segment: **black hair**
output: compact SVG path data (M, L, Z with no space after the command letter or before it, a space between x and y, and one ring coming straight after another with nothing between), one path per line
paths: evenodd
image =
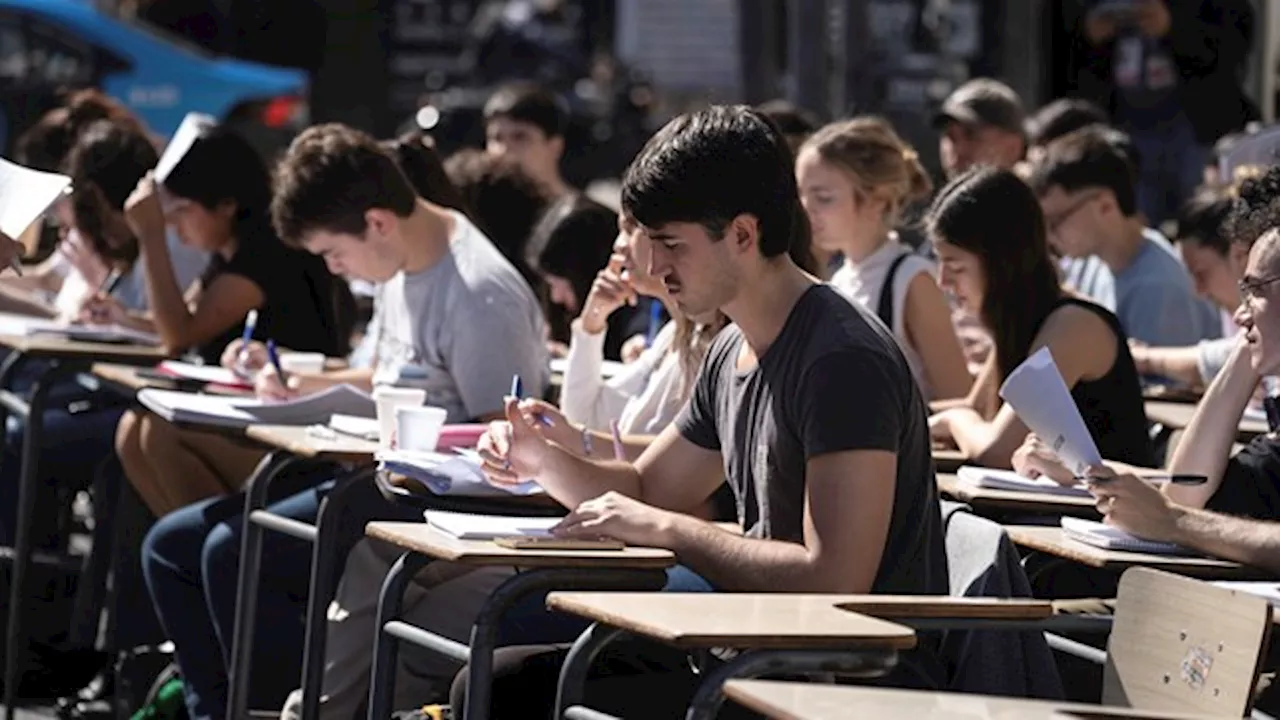
M174 196L195 202L207 210L213 210L227 202L235 203L236 211L232 227L233 236L243 242L256 237L276 237L270 222L270 206L272 199L270 177L265 164L257 152L243 137L224 127L212 127L196 140L163 182L164 190Z
M1049 253L1046 224L1038 199L1028 186L1010 171L979 166L957 177L940 192L928 213L927 225L930 236L974 254L979 258L986 281L981 318L993 337L999 378L1002 382L1027 356L1035 336L1043 322L1053 310L1062 294L1056 267Z
M107 237L110 220L107 213L118 213L122 224L125 203L143 176L159 162L156 149L140 129L109 120L99 120L88 125L75 142L64 165L64 172L71 177L73 190L71 201L75 224L86 236L96 252L104 258L131 262L137 255L136 237Z
M759 250L767 258L780 256L791 248L794 235L808 226L797 219L802 217L791 152L781 132L763 113L745 106L713 106L674 118L647 142L624 175L621 196L623 211L645 227L656 228L671 222L700 223L714 238L720 239L733 218L746 214L757 217L760 229Z
M607 265L618 230L618 218L614 211L582 195L571 195L559 200L548 209L531 234L526 253L528 264L542 273L562 277L570 282L578 299L578 308L583 306L597 274Z
M509 157L497 156L475 149L467 149L454 154L445 163L446 171L472 213L472 220L536 290L541 287L541 280L527 263L525 250L531 231L549 203L549 196L541 186L526 174L518 162Z
M1231 242L1224 228L1233 208L1233 198L1222 188L1202 187L1180 207L1176 223L1177 229L1176 236L1179 242L1189 241L1210 249L1225 258L1229 253Z
M1088 188L1108 189L1112 193L1121 212L1127 217L1137 214L1136 179L1139 160L1134 153L1132 143L1124 133L1103 127L1090 126L1065 135L1047 146L1045 158L1034 167L1029 182L1036 194L1042 196L1056 186L1069 193Z
M96 89L81 89L66 93L60 100L59 105L46 112L29 128L18 137L15 143L15 159L21 164L43 171L56 172L62 169L80 134L91 124L100 120L114 121L146 134L140 122L119 102Z
M1280 166L1272 166L1260 177L1247 179L1239 184L1231 212L1227 220L1224 232L1231 241L1250 245L1268 231L1280 227Z
M380 145L390 153L406 176L419 196L435 204L470 214L463 197L446 172L442 161L430 136L420 131L409 131L393 139L381 141Z
M539 128L547 138L563 137L569 124L569 114L564 102L557 95L537 84L526 82L515 82L499 88L487 101L483 110L483 118L486 125L496 118L504 118L532 125Z
M1042 107L1027 120L1028 144L1034 146L1044 146L1057 139L1077 130L1094 125L1108 125L1110 120L1106 112L1099 106L1089 101L1077 98L1060 98L1049 103Z
M822 125L813 114L797 105L785 99L774 99L756 106L757 110L769 118L787 138L798 137L806 137L814 132Z

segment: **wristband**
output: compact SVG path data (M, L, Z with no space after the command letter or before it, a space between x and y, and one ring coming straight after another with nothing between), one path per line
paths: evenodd
M593 445L592 436L588 426L584 423L581 430L581 440L583 456L588 458L593 456Z

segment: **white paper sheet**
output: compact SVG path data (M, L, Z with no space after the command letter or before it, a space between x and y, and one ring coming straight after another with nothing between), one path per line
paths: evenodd
M1176 544L1142 539L1120 529L1096 521L1072 517L1064 517L1059 520L1063 532L1067 537L1089 545L1106 549L1161 555L1182 555L1189 554L1188 550Z
M1214 581L1213 585L1224 588L1259 596L1267 600L1274 606L1280 607L1280 583L1273 581Z
M269 403L251 399L154 389L140 390L137 397L140 403L163 418L172 422L228 427L245 427L252 424L292 425L301 426L326 423L335 413L371 417L375 414L374 402L370 396L349 385L339 385L318 393L287 402Z
M159 338L155 334L140 331L117 325L73 324L61 321L7 313L0 313L0 334L18 336L55 335L82 342L101 342L116 343L123 342L140 345L154 346L159 344Z
M164 361L160 363L159 369L180 378L206 383L242 387L247 385L246 381L227 368L175 361Z
M1071 471L1080 477L1091 467L1101 464L1102 458L1048 349L1042 347L1013 371L1000 389L1000 395L1014 410L1027 427L1055 450Z
M506 537L549 537L551 528L558 524L561 519L553 517L530 517L485 515L428 510L423 513L427 523L447 534L465 540L490 540Z
M163 183L177 166L181 160L199 138L218 124L212 116L199 113L192 112L187 114L167 145L155 168L155 178L158 183Z
M340 414L335 414L329 420L328 427L340 433L375 442L379 440L380 428L377 419Z
M64 175L34 170L0 158L0 230L11 238L16 240L61 197L70 185L71 179Z

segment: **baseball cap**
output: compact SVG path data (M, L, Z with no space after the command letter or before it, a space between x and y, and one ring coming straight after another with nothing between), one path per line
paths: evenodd
M949 95L934 118L934 127L940 127L952 121L968 125L984 125L1019 134L1024 134L1025 113L1021 99L1014 90L1002 82L988 78L978 78L965 83Z

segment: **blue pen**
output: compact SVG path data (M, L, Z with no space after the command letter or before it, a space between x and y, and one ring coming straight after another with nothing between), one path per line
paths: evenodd
M241 339L243 344L247 345L251 340L256 327L256 323L258 318L258 313L256 309L252 309L247 314L244 322L244 326Z
M650 311L645 343L647 348L652 346L660 329L663 309L662 304L656 301L652 301L650 307Z
M522 380L520 374L514 374L512 379L510 396L518 401L523 399ZM540 413L535 416L541 424L549 427L553 425L552 421L544 415Z
M276 371L281 384L287 386L287 377L281 365L276 345L274 340L269 339L266 344L266 349L269 360Z

